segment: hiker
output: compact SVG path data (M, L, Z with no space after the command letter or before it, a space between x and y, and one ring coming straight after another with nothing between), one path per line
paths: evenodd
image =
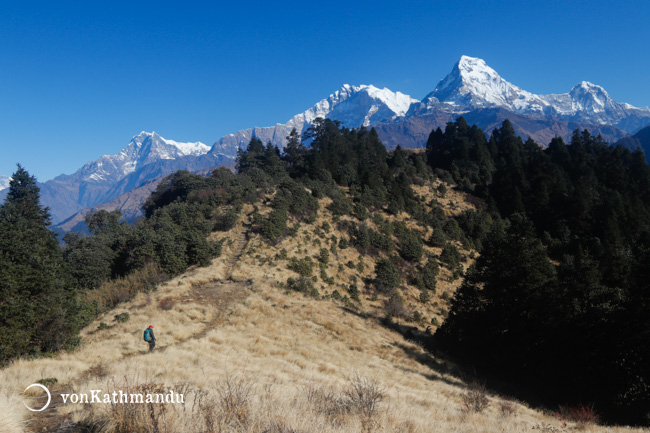
M155 347L155 342L156 340L153 329L153 325L150 325L144 332L144 341L148 342L149 346L149 352L152 352Z

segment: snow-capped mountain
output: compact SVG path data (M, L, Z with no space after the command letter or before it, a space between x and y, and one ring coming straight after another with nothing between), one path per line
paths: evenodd
M631 133L650 123L650 110L637 108L628 104L615 102L602 87L585 81L574 86L568 93L560 94L536 95L508 82L481 59L466 56L462 56L446 77L439 82L434 91L427 95L420 104L415 104L407 116L419 116L436 111L444 111L462 114L473 110L487 108L502 108L517 114L522 114L542 118L551 118L575 122L589 123L597 125L612 125Z
M210 147L200 142L188 143L168 140L153 132L140 132L119 153L112 155L105 155L94 161L88 163L71 175L62 175L39 185L41 189L41 202L50 208L53 223L61 222L78 211L105 203L152 180L181 169L196 170L215 166L228 159L216 154L208 155Z
M229 134L216 141L211 148L202 143L182 143L164 139L155 133L141 132L118 154L104 156L85 165L72 175L62 175L41 185L42 202L51 209L54 223L62 221L80 210L98 206L174 171L181 169L197 171L233 161L239 148L245 148L253 136L282 148L293 127L301 134L319 117L340 121L347 128L374 127L385 146L392 148L399 144L405 147L423 147L432 129L442 127L462 114L470 124L475 124L488 133L508 118L519 135L531 137L544 146L555 136L568 138L575 129L589 129L612 143L650 124L650 109L642 109L614 101L602 87L583 81L566 93L559 94L537 95L522 89L504 79L481 59L462 56L445 78L421 101L399 92L370 85L345 85L307 110L294 116L286 123L268 127L255 127ZM8 181L0 177L0 187ZM1 190L0 199L7 193Z
M538 95L522 89L504 79L481 59L463 55L449 73L421 102L407 95L387 89L379 89L371 85L351 86L347 84L306 111L295 116L286 123L268 127L255 127L239 131L221 138L213 146L210 152L235 158L238 149L246 146L253 136L282 148L292 127L303 133L315 118L320 117L341 121L348 128L371 126L376 128L381 139L390 147L400 144L407 147L423 147L430 130L462 115L471 117L478 126L489 132L506 118L516 118L515 129L524 136L530 136L544 144L556 135L568 137L573 129L587 128L611 141L615 141L650 124L650 111L614 101L602 87L583 81L566 93L560 94Z
M135 172L138 168L156 161L175 159L185 156L199 156L208 152L210 147L200 142L190 143L177 142L172 140L167 140L156 133L144 131L133 137L129 144L120 152L114 155L105 155L96 160L86 164L72 176L83 181L93 182L103 182L111 180L118 180L131 173Z
M7 176L0 175L0 191L5 189L8 188L11 180L11 178Z
M483 108L496 106L510 109L516 112L541 112L546 104L540 97L524 90L506 81L495 71L486 64L483 60L466 56L462 56L445 78L439 82L434 91L427 95L422 101L428 110L437 109L444 109L452 111L465 112L471 109Z
M301 135L317 117L339 120L346 128L354 128L371 125L380 122L392 121L404 117L411 105L420 102L400 92L394 92L386 88L380 89L371 85L352 86L345 83L341 88L306 111L295 116L284 124L277 124L271 127L256 127L243 130L227 135L216 142L211 151L234 157L239 147L246 147L253 135L265 143L269 142L282 148L286 143L286 138L294 127Z

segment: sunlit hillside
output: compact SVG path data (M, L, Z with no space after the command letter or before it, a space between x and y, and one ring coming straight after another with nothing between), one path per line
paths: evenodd
M79 350L49 358L16 361L0 372L0 433L48 431L137 432L250 432L263 433L334 432L504 432L546 431L629 432L642 430L603 427L587 424L565 423L554 414L534 410L505 396L494 395L474 382L474 377L422 348L447 313L448 301L461 280L442 266L432 298L420 299L420 291L408 281L401 282L402 301L396 307L384 296L369 288L377 261L388 256L382 251L361 251L351 245L341 249L338 242L349 235L342 229L348 216L336 219L326 207L330 198L322 199L314 222L298 224L296 233L271 245L250 229L255 211L252 205L245 205L233 229L211 235L224 240L223 254L207 267L193 268L148 293L141 293L97 319L82 332L83 344ZM128 404L60 404L60 393L87 393L98 388L104 392L173 390L184 394L184 405ZM450 190L442 198L437 183L413 187L424 202L438 201L448 215L472 207L462 194ZM288 279L298 280L298 274L289 268L294 257L303 263L308 256L314 264L313 288L303 293L291 289ZM53 394L53 406L38 415L24 409L23 400L36 408L42 400L39 393L20 395L27 385L46 379ZM425 239L432 233L402 212L397 217L381 214L373 219L399 219ZM158 340L155 351L149 354L141 332L152 323ZM441 249L425 245L421 264L441 253ZM475 254L459 246L465 270ZM257 204L260 215L269 213L271 196ZM366 224L381 230L370 216ZM327 261L320 257L324 248L328 253Z

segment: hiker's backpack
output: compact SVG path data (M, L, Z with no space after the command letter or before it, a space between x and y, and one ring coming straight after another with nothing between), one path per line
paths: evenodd
M151 335L151 331L148 327L144 332L144 341L149 342L152 340Z

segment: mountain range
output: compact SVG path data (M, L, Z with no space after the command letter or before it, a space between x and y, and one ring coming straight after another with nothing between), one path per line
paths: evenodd
M197 171L233 162L239 148L245 147L253 136L283 148L290 131L294 128L301 133L305 132L316 118L321 117L339 121L347 128L374 127L383 143L390 149L400 145L407 148L419 148L424 146L432 129L440 127L462 115L471 124L475 124L488 133L506 119L510 120L517 133L525 138L530 137L544 146L557 135L567 140L575 129L587 129L614 144L650 125L650 109L633 107L629 104L614 101L602 87L585 81L574 86L568 93L539 95L526 91L507 81L481 59L463 55L447 76L440 80L436 88L420 101L402 93L367 85L353 86L346 84L326 98L283 124L267 127L254 127L223 136L210 147L202 143L181 143L163 138L154 132L142 132L134 137L122 151L115 155L106 155L85 165L72 175L61 175L40 185L42 203L49 206L55 225L71 218L77 223L80 219L78 212L87 213L90 208L118 208L128 202L128 220L136 219L140 214L138 203L142 201L143 191L151 191L151 182L179 169ZM0 175L0 190L8 186L8 178ZM121 196L139 188L138 198ZM629 147L636 147L630 139L622 142ZM0 199L7 193L0 191ZM65 226L72 227L70 221Z

